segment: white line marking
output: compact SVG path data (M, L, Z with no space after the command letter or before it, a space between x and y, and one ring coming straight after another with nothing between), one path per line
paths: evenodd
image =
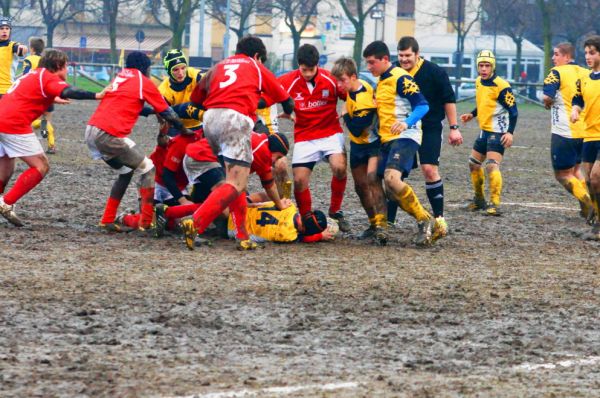
M514 367L513 370L534 371L540 369L555 369L559 367L565 368L575 366L580 366L600 364L600 356L592 356L590 357L570 360L566 360L560 361L556 363L551 363L533 364L525 363Z
M516 206L528 207L533 208L550 209L554 210L575 211L579 211L579 208L561 206L557 203L547 202L518 202L520 203L512 202L502 202L501 205ZM461 204L449 204L446 206L456 208L465 207Z
M282 396L305 390L309 390L330 391L340 389L352 389L356 388L360 385L355 382L345 382L343 383L317 384L311 385L276 387L265 388L258 390L246 390L230 391L210 393L202 395L196 394L188 396L170 397L173 398L233 398L259 396L263 396L266 394Z

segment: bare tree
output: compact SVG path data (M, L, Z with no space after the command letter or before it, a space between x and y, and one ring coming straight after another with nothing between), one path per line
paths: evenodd
M230 4L230 11L232 17L230 21L230 28L236 35L239 41L252 27L270 24L272 17L270 3L265 4L265 0L232 0ZM222 24L226 26L226 0L209 0L206 13ZM251 16L256 15L258 10L265 7L265 5L269 7L269 12L260 13L260 18L255 18L254 23L250 25Z
M162 0L170 18L168 23L162 22L161 7L160 9L161 0L153 2L152 13L157 23L167 28L172 31L171 48L181 48L183 40L183 33L188 22L189 21L194 10L198 8L199 2L198 0Z
M600 0L572 0L568 2L557 2L555 5L555 11L553 18L552 25L555 26L555 39L566 40L574 44L580 54L582 49L578 46L588 34L596 34L600 32L600 23L597 16L600 11Z
M2 15L7 17L11 16L11 5L12 1L10 0L0 0L0 7L2 10Z
M311 22L312 17L316 15L316 11L319 0L274 0L273 5L274 8L280 10L286 25L291 31L294 49L294 54L296 54L299 47L302 34ZM293 68L297 68L298 64L295 55L293 58Z
M364 37L364 25L365 21L371 12L382 1L378 0L340 0L340 4L346 15L355 28L355 39L353 49L353 58L358 66L362 61L362 52Z
M76 0L37 0L40 7L40 11L47 30L46 37L46 47L53 47L53 37L56 27L60 24L73 20L76 16L85 12L85 9L79 7Z

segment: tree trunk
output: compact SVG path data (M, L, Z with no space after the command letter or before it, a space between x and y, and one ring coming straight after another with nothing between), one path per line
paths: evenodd
M173 33L171 44L171 48L182 48L183 34L187 21L189 21L191 14L191 0L183 0L181 8L179 14L176 16L171 16L171 29ZM224 54L224 58L228 56L228 54Z
M542 16L543 41L544 51L544 77L548 74L552 64L551 61L552 53L553 49L552 44L551 16L550 10L545 0L537 0L538 6L541 12Z
M355 27L355 39L353 49L353 58L359 70L362 62L362 52L364 37L364 21L360 21Z
M11 0L4 0L2 3L2 15L5 16L9 17L11 16L10 14Z
M521 72L522 54L522 44L523 38L521 37L512 40L515 42L516 48L516 60L515 67L513 73L513 78L515 81L519 81L520 76Z
M117 34L116 19L116 10L111 10L109 26L110 51L111 55L111 64L118 64L118 55L116 43Z
M298 64L296 55L300 46L301 37L301 33L294 30L293 32L292 30L293 48L292 69L296 69L300 66Z
M54 31L56 27L56 25L52 24L47 24L46 27L47 27L46 40L46 48L52 48L53 46L53 39Z

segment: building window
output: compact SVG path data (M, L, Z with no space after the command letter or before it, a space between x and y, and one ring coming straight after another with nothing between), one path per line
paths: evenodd
M397 17L406 18L414 18L415 8L415 0L398 0L397 5Z
M437 56L432 56L430 60L430 61L439 65L447 65L451 62L450 61L449 57Z

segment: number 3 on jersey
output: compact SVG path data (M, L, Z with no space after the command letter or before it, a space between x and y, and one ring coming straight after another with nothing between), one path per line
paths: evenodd
M224 73L228 78L228 79L224 81L219 83L219 88L224 88L229 86L233 84L237 79L237 75L235 72L239 67L241 65L237 64L232 64L234 65L224 65L225 72Z

